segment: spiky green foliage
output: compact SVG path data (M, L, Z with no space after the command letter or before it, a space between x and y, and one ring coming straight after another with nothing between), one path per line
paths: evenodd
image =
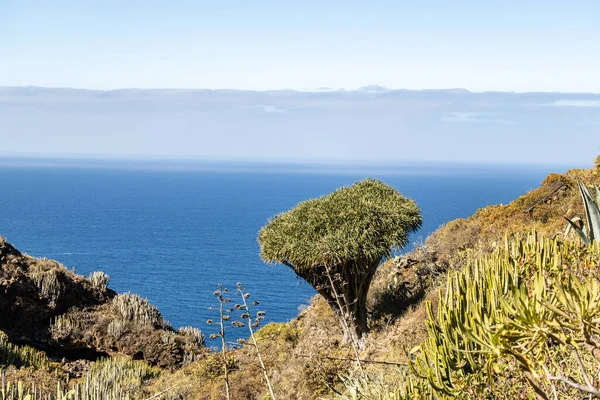
M583 184L580 183L578 184L585 210L588 227L587 232L585 232L583 227L577 224L576 220L566 218L571 228L573 228L578 235L585 244L588 245L592 242L596 241L600 241L600 188L594 184L593 187L595 194L595 199L590 190Z
M29 268L29 275L38 288L42 297L51 301L51 302L55 302L62 297L66 290L65 276L66 268L62 265L55 261L44 258L41 258Z
M596 277L600 268L600 243L585 247L572 243L539 238L533 233L525 240L507 241L504 248L469 264L464 271L450 274L445 292L441 293L436 314L429 303L428 337L425 343L412 351L413 360L410 364L414 374L429 383L430 391L439 397L452 396L464 398L478 387L493 387L493 383L513 373L523 377L520 391L527 390L541 398L550 398L550 393L558 393L560 398L573 398L585 394L600 395L598 389L589 377L594 375L600 366L599 348L600 332L600 291Z
M138 361L119 357L97 361L81 380L76 381L67 391L59 386L55 392L50 393L44 392L34 386L28 388L21 382L4 382L0 392L2 396L1 400L129 400L133 395L144 383L160 374L160 370L141 361Z
M129 293L120 294L113 298L112 303L113 307L121 316L126 321L145 323L154 326L163 326L165 323L159 310L146 299L135 294Z
M159 375L160 371L158 368L150 366L142 361L131 360L124 358L111 358L95 363L91 370L85 376L83 381L73 386L74 395L72 400L122 400L129 399L132 393L139 388L142 384L150 379Z
M0 331L0 369L7 366L24 367L31 366L37 368L42 368L50 366L50 362L45 354L28 346L18 346L8 341L8 337L4 332Z
M404 247L408 241L408 234L418 229L422 222L421 212L415 202L405 197L395 189L377 180L368 179L347 187L341 188L326 196L302 202L292 210L275 216L258 232L262 258L267 262L285 264L317 289L339 314L349 313L359 336L366 330L366 295L374 273L384 257L389 257L393 250ZM338 304L340 299L342 310Z
M26 388L26 385L19 381L15 383L2 381L0 389L0 400L74 400L75 391L71 390L64 390L59 384L55 392L51 393L44 393L39 389L34 386L30 388Z
M378 377L366 379L350 377L345 377L341 378L346 391L346 394L338 394L338 398L342 400L406 400L423 399L422 394L427 392L426 383L409 375L408 376L405 371L399 383L396 387L391 388L384 385Z
M269 262L293 262L297 271L311 270L316 267L325 265L331 267L346 265L350 262L363 261L367 263L379 262L383 256L391 256L391 250L405 246L408 239L407 234L419 228L422 222L420 211L415 202L403 196L395 189L377 180L367 179L351 186L341 188L326 196L302 202L292 210L275 216L259 233L262 257Z
M101 271L94 271L89 275L88 279L92 284L95 287L103 291L106 290L107 286L110 281L110 276L105 273Z
M199 347L204 347L205 343L205 339L204 335L201 331L201 330L195 327L189 326L186 326L179 328L178 332L188 337Z

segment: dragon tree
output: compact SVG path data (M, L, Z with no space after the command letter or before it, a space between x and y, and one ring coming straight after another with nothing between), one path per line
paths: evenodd
M360 338L368 331L366 301L369 287L377 269L384 259L391 256L394 250L403 248L408 242L408 234L420 228L422 221L420 209L414 201L404 196L395 189L377 180L367 179L348 187L343 187L323 197L302 202L289 211L276 215L260 230L258 239L261 247L261 256L266 262L283 264L293 269L296 274L311 284L337 314L346 329L345 333Z

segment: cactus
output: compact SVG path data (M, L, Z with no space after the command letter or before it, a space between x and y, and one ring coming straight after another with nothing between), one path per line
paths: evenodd
M105 273L101 271L93 271L88 277L88 279L94 287L102 291L105 291L109 282L110 282L110 276Z
M164 321L160 312L156 307L148 302L148 300L137 295L128 292L126 293L120 294L113 298L112 303L114 310L120 314L123 320L148 324L157 327L167 326L165 321Z
M58 385L55 393L49 394L44 394L33 386L31 389L26 389L24 384L20 381L15 383L7 382L6 383L3 375L2 384L0 388L0 400L75 400L74 396L75 392L72 390L65 391Z
M44 353L34 349L34 348L27 346L18 346L13 344L8 341L8 337L4 332L0 331L0 369L6 366L12 365L18 367L24 367L31 366L37 368L42 368L50 366L50 361Z
M201 331L200 329L190 326L185 326L178 329L179 333L186 336L191 339L191 341L197 345L199 347L204 347L205 343L205 339L204 335Z
M437 314L433 312L432 304L428 304L428 338L422 345L408 352L411 359L409 365L413 374L428 383L430 390L439 397L464 397L465 383L474 378L491 386L505 368L518 368L528 388L542 398L553 392L561 393L564 398L572 398L582 394L600 397L600 392L589 379L600 364L593 357L600 352L596 343L600 330L600 289L595 277L600 266L600 242L583 248L573 243L539 238L534 232L525 239L505 240L505 246L482 258L470 262L464 271L450 274L445 291L440 293Z
M141 387L146 381L159 375L160 370L141 361L131 360L119 357L97 361L93 366L91 370L86 373L82 380L73 384L70 389L66 390L58 386L56 392L50 393L44 393L34 386L28 388L21 382L6 382L2 378L2 387L0 387L0 400L127 400L132 398L133 393Z

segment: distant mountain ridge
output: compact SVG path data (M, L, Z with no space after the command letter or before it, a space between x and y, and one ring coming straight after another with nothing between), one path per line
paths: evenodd
M334 93L347 94L367 93L372 94L412 94L416 95L425 93L432 94L473 95L477 96L486 95L531 96L545 96L573 97L600 98L600 93L586 92L559 92L533 91L525 92L503 91L471 91L465 88L420 89L420 90L399 88L395 89L373 84L354 89L319 87L314 89L300 90L282 88L277 90L255 90L222 88L218 89L198 88L136 88L96 89L61 87L31 86L0 86L0 95L11 94L15 95L22 94L26 95L41 94L119 94L123 93L134 94L190 94L209 93L230 94L239 93L274 94L278 93L283 94L330 94Z

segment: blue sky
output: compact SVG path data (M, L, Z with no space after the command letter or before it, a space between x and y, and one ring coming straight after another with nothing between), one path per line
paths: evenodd
M423 161L559 164L581 165L592 161L600 143L600 1L312 1L168 1L0 0L0 155L69 155L96 157L322 160L331 161L354 160L390 162ZM467 88L470 92L415 92L363 90L367 85L380 85L390 89L432 89ZM242 91L110 91L122 88L237 89ZM9 87L91 88L94 92ZM561 92L534 96L519 94L532 91ZM478 93L486 91L503 91L517 94Z
M311 90L320 87L354 89L371 83L393 88L421 89L430 88L466 88L470 90L600 92L600 45L600 1L311 1L166 1L0 0L0 86L20 86L29 85L102 89L133 87L271 89Z

